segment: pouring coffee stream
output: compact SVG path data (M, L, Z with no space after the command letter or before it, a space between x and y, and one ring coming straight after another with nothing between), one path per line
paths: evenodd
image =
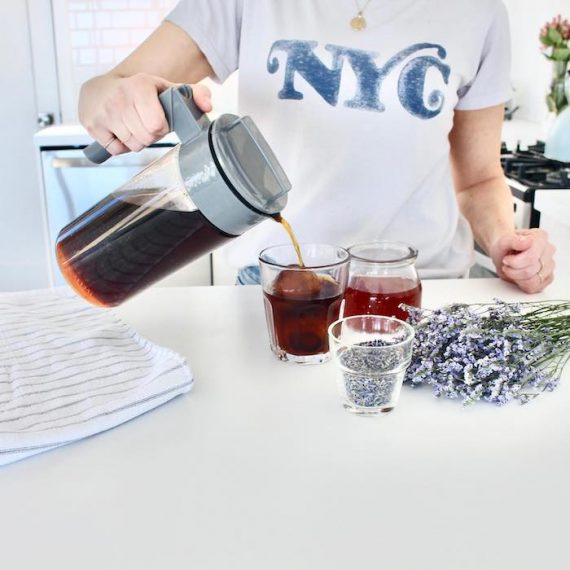
M305 266L302 255L300 246L292 227L286 219L279 213L273 216L272 216L275 221L281 224L287 233L294 249L298 260L299 267L304 268Z

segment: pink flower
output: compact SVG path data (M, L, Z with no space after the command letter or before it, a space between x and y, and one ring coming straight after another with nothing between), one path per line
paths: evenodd
M544 26L540 29L539 38L541 42L546 45L552 45L551 40L549 41L548 37L551 30L557 31L560 35L564 44L570 40L570 21L559 14L550 21L543 25Z

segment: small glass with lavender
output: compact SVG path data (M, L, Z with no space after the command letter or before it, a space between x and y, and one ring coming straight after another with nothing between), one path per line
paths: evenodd
M405 374L411 360L414 335L414 328L399 319L376 315L356 315L338 320L329 327L329 342L336 366L338 383L345 409L356 414L375 415L392 411L397 403Z

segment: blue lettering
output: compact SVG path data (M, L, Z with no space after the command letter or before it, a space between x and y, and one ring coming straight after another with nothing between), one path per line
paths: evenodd
M418 118L427 119L433 118L441 112L446 98L442 91L434 90L425 98L425 83L428 70L433 68L439 71L445 84L449 83L450 67L442 62L446 56L446 51L441 45L428 43L414 44L394 55L381 66L377 66L374 60L378 56L373 52L358 50L329 44L324 47L332 56L331 67L327 67L314 52L319 42L312 41L278 40L272 45L267 62L268 73L276 73L280 67L279 61L275 53L281 51L286 53L286 61L283 86L277 95L282 99L302 100L304 95L294 86L296 72L306 80L328 104L334 106L338 104L342 67L346 59L355 74L357 82L355 95L344 103L345 107L381 112L386 109L380 98L383 80L397 67L414 54L423 50L434 49L437 56L425 55L416 57L404 65L398 80L398 96L401 103L407 111Z
M319 43L311 41L278 40L272 45L267 64L268 71L273 74L279 69L279 60L272 54L280 50L287 53L287 61L285 69L283 89L277 95L282 99L303 99L303 94L296 90L294 86L294 77L296 72L312 85L325 101L331 105L336 106L338 99L342 66L342 59L339 53L329 49L330 45L325 47L333 53L332 67L328 68L312 51Z
M436 116L441 112L445 100L445 96L441 91L437 90L432 91L428 97L428 103L429 107L424 103L425 83L427 71L432 67L438 68L446 85L448 82L450 71L450 67L444 64L438 59L431 56L424 56L412 60L404 67L399 77L398 84L398 96L403 106L408 112L417 117L423 119L430 119Z
M357 80L356 94L352 99L343 103L346 107L382 112L385 108L379 99L379 94L381 87L381 83L386 74L383 69L375 65L374 59L378 54L361 50L352 49L329 45L327 49L333 50L339 57L344 56L348 61L356 76Z
M424 43L419 43L402 50L392 57L381 67L376 66L373 60L376 54L345 48L343 54L349 62L357 78L357 87L355 96L350 100L345 102L345 106L365 110L385 111L385 106L379 99L383 81L397 66L412 54L425 49L436 49L439 57L445 58L446 54L445 49L436 44Z

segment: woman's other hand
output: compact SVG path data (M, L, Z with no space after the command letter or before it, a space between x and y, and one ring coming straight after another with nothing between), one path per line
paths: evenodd
M528 293L536 293L541 291L553 281L555 265L554 257L555 247L549 242L547 233L540 229L530 229L526 230L518 230L504 234L491 246L489 252L497 270L498 275L505 280L515 283L520 289Z

